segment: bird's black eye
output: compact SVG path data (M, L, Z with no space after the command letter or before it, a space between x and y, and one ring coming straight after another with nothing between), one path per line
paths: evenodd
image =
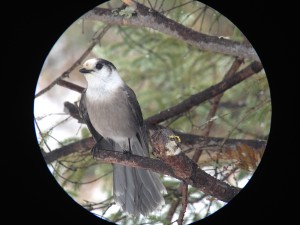
M96 67L99 71L103 66L103 64L99 62L96 64Z

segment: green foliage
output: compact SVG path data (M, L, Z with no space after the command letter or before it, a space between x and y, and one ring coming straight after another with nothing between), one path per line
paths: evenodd
M127 6L129 7L123 8L125 9L120 10L119 14L120 16L124 16L126 18L130 18L133 14L135 11L135 9L131 7Z
M87 127L85 127L81 129L81 136L82 138L86 138L90 136L91 136L91 135Z

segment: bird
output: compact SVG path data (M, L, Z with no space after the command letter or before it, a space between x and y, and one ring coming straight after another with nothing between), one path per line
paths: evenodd
M137 155L145 157L149 157L149 148L147 142L147 138L141 109L134 91L124 82L115 66L110 61L100 58L93 58L85 61L79 71L83 74L87 82L87 87L82 93L79 106L79 111L95 141L97 146L105 150L110 150ZM113 164L113 192L114 200L121 208L125 213L135 216L141 215L147 216L165 204L163 196L166 190L157 173L140 168L136 168L115 164Z

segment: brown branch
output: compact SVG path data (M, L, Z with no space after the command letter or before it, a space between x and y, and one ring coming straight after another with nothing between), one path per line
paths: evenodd
M183 154L176 156L176 160L178 160L182 163L176 165L176 167L169 166L172 164L170 160L165 163L160 160L134 155L123 154L123 153L114 151L110 151L98 149L95 153L95 159L107 162L108 163L115 163L127 166L135 167L139 168L148 169L158 173L171 176L183 181L197 188L198 188L206 194L210 195L222 201L227 202L231 200L239 191L240 189L229 185L212 177L199 168L194 162ZM93 146L93 139L89 138L85 143L77 142L61 148L61 150L56 150L46 154L45 157L46 161L53 160L53 158L60 157L76 152L79 148L82 152L87 150L85 145ZM184 165L184 168L177 166L179 165ZM184 173L180 170L184 169Z
M101 39L109 29L112 26L110 25L106 25L100 33L94 38L93 38L92 42L89 46L79 58L76 62L73 63L69 69L64 72L50 84L45 88L38 92L35 96L36 98L40 96L48 91L52 88L58 83L62 84L64 84L60 81L67 77L69 77L69 75L77 66L81 65L83 61L88 55L94 47L95 46L98 44Z
M181 184L182 190L182 208L179 215L177 222L178 222L178 225L182 225L183 223L184 218L184 214L185 214L188 202L188 196L187 194L188 190L188 186L187 184L183 182L182 186Z
M182 133L178 131L173 130L173 132L180 137L181 141L181 145L186 154L189 155L189 151L192 149L204 149L205 155L201 158L201 162L198 162L199 164L204 165L212 160L215 160L217 154L218 155L218 159L226 161L232 159L237 161L243 164L243 157L236 158L246 153L241 150L245 149L254 153L250 154L255 156L255 159L259 160L263 154L266 145L266 141L260 140L229 139L224 140L224 138L199 136L191 134ZM89 151L95 144L94 140L90 137L59 148L50 152L44 154L44 158L47 164L51 163L61 158L69 155L73 153L80 152ZM77 106L69 102L65 102L64 105L65 109L63 110L79 122L80 123L84 123L79 114ZM165 127L158 125L154 125L145 123L148 132L153 133L160 129ZM105 145L103 142L103 149L108 149ZM222 149L222 155L219 154ZM205 157L207 154L210 157Z
M94 140L91 136L90 138L86 138L79 141L76 141L72 143L61 147L50 152L46 153L43 150L42 152L44 159L47 164L53 163L53 162L58 160L63 157L65 157L71 154L81 152L86 152L90 150L95 144Z
M203 102L220 94L241 82L242 81L258 72L263 69L262 64L258 62L254 62L242 70L236 73L232 76L222 81L217 84L210 87L203 91L198 93L191 96L187 99L178 104L163 111L155 115L148 118L146 122L150 124L156 124L176 116L180 115L185 112L189 111L193 107L198 105Z
M207 119L208 122L203 132L205 137L208 137L212 127L214 121L212 119L215 115L217 111L220 101L224 93L221 93L213 98L212 101L212 106L208 114ZM235 60L228 71L227 72L224 77L223 80L225 80L233 76L236 72L244 60L237 58ZM199 159L203 151L202 152L202 148L197 148L194 154L192 159L196 162L198 162Z
M109 163L118 164L131 167L147 169L158 173L171 176L180 180L183 180L189 184L199 189L205 193L210 195L222 201L227 202L231 200L240 190L240 188L234 187L216 179L205 172L199 168L197 168L196 164L187 157L181 158L182 162L193 167L190 177L180 176L180 173L176 173L171 167L160 160L156 159L152 159L147 157L140 157L142 156L124 154L120 152L102 150L98 149L94 155L95 159L103 161Z
M62 80L58 80L57 83L57 85L59 85L63 87L65 87L71 90L75 91L79 93L82 93L84 89L84 88L80 86L75 84L61 79Z
M182 186L184 191L184 186L188 184L200 189L203 192L212 196L213 196L222 201L229 202L241 189L229 185L211 176L200 169L196 163L181 152L181 139L174 134L171 130L162 129L155 132L151 137L151 142L153 150L153 154L162 160L166 165L170 167L173 172L171 176L181 180L185 183ZM187 204L183 198L183 207ZM183 217L185 209L183 209L181 217Z
M194 148L202 148L207 146L211 149L207 150L211 152L215 151L219 151L221 149L218 147L222 146L225 147L221 150L225 150L227 148L234 148L238 145L246 145L254 151L260 151L266 147L266 140L238 139L233 139L227 138L224 144L224 138L220 137L208 137L185 133L174 130L171 130L181 138L181 144ZM77 106L69 102L64 102L64 106L66 110L70 115L72 117L78 121L78 123L84 123L79 114ZM158 125L150 124L147 118L144 122L146 129L152 133L160 129L164 129L164 126ZM80 141L85 141L85 139L84 139Z
M213 98L212 101L212 106L209 112L207 117L207 121L209 121L203 132L204 134L204 136L209 136L210 131L213 124L213 121L211 121L211 117L212 119L216 114L217 109L221 99L222 98L224 93L221 93ZM236 72L244 60L237 58L235 60L228 71L227 72L224 77L223 80L225 80L233 76Z
M167 220L170 224L171 222L171 221L173 217L173 216L175 213L178 206L180 202L179 198L176 199L175 198L173 202L172 202L167 214L166 218L166 222Z
M211 148L207 151L211 151L211 152L220 150L219 146L223 146L224 150L227 148L233 148L238 145L240 144L242 145L246 145L251 148L255 151L260 151L260 150L265 148L267 142L264 140L241 139L226 139L226 141L224 144L224 138L220 137L208 137L191 134L183 133L178 131L172 130L175 134L179 136L182 144L192 146L193 148L198 147L202 148L206 146L208 146Z
M253 47L249 46L230 40L197 32L178 23L168 18L157 11L149 8L137 2L130 0L124 2L136 11L130 15L125 17L119 14L118 9L114 10L102 8L95 8L87 13L82 17L85 19L101 21L108 24L115 25L120 25L152 28L153 29L177 39L181 40L204 51L210 51L242 58L246 58L257 61L260 61Z
M193 148L209 146L209 147L206 151L210 152L211 154L220 152L220 146L223 145L222 150L225 155L228 149L233 149L239 145L246 145L254 151L258 152L265 148L266 144L266 141L261 140L255 140L233 139L227 139L224 144L224 138L208 137L200 136L191 134L187 134L172 130L174 133L180 137L181 141L182 148L186 146ZM90 150L95 144L95 143L92 137L86 138L61 147L47 153L43 153L45 161L48 164L74 153L82 152L86 152Z

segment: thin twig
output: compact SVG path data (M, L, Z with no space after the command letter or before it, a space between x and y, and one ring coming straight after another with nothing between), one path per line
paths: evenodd
M224 93L221 93L213 98L212 101L213 103L211 108L208 114L207 119L208 122L207 125L204 130L204 136L207 137L208 137L212 127L214 120L211 119L216 115L216 114L220 101ZM236 58L230 68L225 75L223 79L223 81L233 76L236 72L242 63L243 61L242 59ZM202 149L201 148L197 148L199 149L196 149L194 154L193 156L193 160L197 163L202 153Z
M177 222L178 222L178 225L182 225L183 224L184 214L185 214L188 202L187 200L188 196L187 191L188 193L188 184L187 184L184 182L183 181L182 188L182 208L179 215Z
M157 10L158 11L160 11L164 4L165 0L162 0L160 5Z
M211 120L216 114L218 107L222 97L223 97L224 93L221 93L212 99L212 106L208 114L207 119L208 123L204 130L204 136L209 136L214 120ZM243 62L243 60L238 58L235 59L235 60L228 71L227 72L224 77L223 80L227 79L234 75L240 66Z
M221 181L225 181L226 180L238 170L238 168L237 167L233 168L230 172L231 173L229 173L222 178ZM189 202L193 204L194 203L202 201L203 199L209 196L210 195L204 194L202 196L196 199L190 200Z
M171 224L171 221L173 217L173 216L175 213L178 206L180 202L179 198L177 198L172 202L166 217L166 221L169 221Z
M83 185L92 183L97 181L98 180L99 180L108 175L111 173L113 172L111 171L110 171L98 177L88 181L83 182L79 181L75 181L71 180L70 179L65 177L58 172L54 167L52 167L56 175L57 175L66 182L78 185Z
M233 127L233 129L229 131L227 135L224 139L223 143L220 147L222 148L226 141L238 127L242 122L254 112L255 112L261 108L265 103L266 102L270 101L268 100L264 101L263 101L259 104L255 106L251 107L245 111L243 117L239 119Z
M49 152L51 152L51 148L48 146L47 141L46 141L44 136L35 118L34 121L39 132L40 136L42 140L41 139L40 147L42 144L41 143L43 142L47 148ZM46 154L46 151L45 153L44 149L42 153Z
M180 7L184 6L193 2L195 2L195 0L191 0L191 1L180 4L172 7L166 10L160 12L164 14L165 13Z
M147 0L149 5L151 9L155 9L154 8L151 3L150 0Z
M57 83L57 85L68 88L69 89L75 91L79 93L82 93L84 89L84 88L80 86L70 82L63 80L59 80Z
M45 88L38 92L35 96L36 98L40 96L45 93L51 89L62 80L67 77L69 77L69 75L77 66L82 64L83 61L97 44L98 44L101 39L109 29L112 26L108 24L102 30L95 38L93 38L92 42L89 46L79 58L73 63L69 69L64 72L49 85Z
M204 217L207 217L209 215L210 209L212 205L213 201L210 201L206 211L206 213Z
M192 15L203 8L204 7L198 7L198 8L194 10L188 14L181 20L181 24L183 24L183 22L184 22ZM192 25L189 27L193 27L193 25Z

